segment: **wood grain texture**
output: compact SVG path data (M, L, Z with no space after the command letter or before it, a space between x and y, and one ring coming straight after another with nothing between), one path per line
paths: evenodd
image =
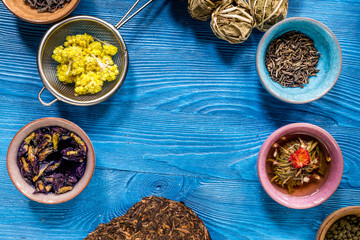
M16 18L1 3L0 8L0 131L0 170L2 174L0 180L0 239L82 239L99 224L125 213L132 205L143 197L153 194L184 202L196 212L205 223L214 240L272 239L286 239L303 240L314 239L318 228L327 215L341 207L360 204L359 149L356 144L360 141L360 44L360 3L355 0L290 0L288 17L302 16L316 19L328 26L338 38L343 52L343 64L341 76L333 89L322 98L309 104L295 105L282 102L268 94L260 84L255 67L255 55L257 46L263 34L256 29L244 44L230 45L212 34L209 23L193 20L187 12L186 0L157 0L141 13L122 27L120 31L127 45L130 59L129 71L123 86L112 98L98 105L87 107L78 107L59 102L50 107L41 106L36 97L43 85L37 73L36 58L39 42L50 25L34 25ZM74 122L84 129L91 139L95 149L97 160L95 173L88 187L77 197L69 202L53 206L44 205L31 201L18 192L7 175L6 164L6 152L12 138L21 127L33 120L50 116L61 117ZM344 157L344 174L339 188L329 200L317 207L305 210L288 209L274 202L263 190L258 180L256 168L257 155L264 140L279 127L292 122L308 122L324 128L338 141ZM134 1L100 0L82 0L77 8L71 15L89 14L116 24ZM54 97L46 91L43 96L49 102Z

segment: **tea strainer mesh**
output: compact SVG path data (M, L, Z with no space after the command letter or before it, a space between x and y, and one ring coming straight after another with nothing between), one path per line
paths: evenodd
M141 8L127 19L125 19L140 0L138 0L115 27L103 20L92 16L77 16L69 18L55 25L48 30L41 41L38 52L37 61L39 74L44 86L39 93L38 97L40 102L44 105L49 106L58 100L71 104L81 106L93 105L101 102L112 96L121 86L125 79L128 67L128 54L124 40L117 29L119 28L140 11L149 4L152 0L148 2ZM98 93L90 95L90 94L75 96L74 87L72 84L64 84L57 79L57 65L59 64L52 59L53 50L58 46L63 45L67 36L72 35L82 34L86 33L102 41L108 42L118 48L118 53L113 56L113 61L118 67L120 73L114 81L108 82L104 82L103 89ZM45 88L53 94L56 99L49 103L44 102L40 97Z

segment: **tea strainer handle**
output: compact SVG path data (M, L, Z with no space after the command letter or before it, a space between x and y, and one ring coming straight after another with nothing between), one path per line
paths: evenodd
M38 95L38 99L41 103L42 104L45 106L51 106L53 104L57 101L59 100L57 99L55 99L49 103L44 102L41 98L41 95L45 89L45 87L43 87L40 91Z
M122 26L133 17L147 6L154 0L150 0L146 3L140 8L130 16L131 17L126 18L131 12L135 7L141 0L137 0L133 5L123 17L115 26L116 29L118 29Z

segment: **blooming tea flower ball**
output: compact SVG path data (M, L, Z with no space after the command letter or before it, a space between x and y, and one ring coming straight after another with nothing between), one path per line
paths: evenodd
M199 20L204 21L208 20L210 18L211 14L222 1L223 0L188 0L188 10L192 18Z
M286 18L288 9L288 0L248 0L249 4L251 8L251 12L254 18L255 22L255 27L259 30L264 32L266 31L272 26L278 22Z
M244 42L249 37L254 25L254 21L251 12L250 7L245 0L224 0L220 5L212 14L211 27L213 31L216 36L227 41L232 44Z

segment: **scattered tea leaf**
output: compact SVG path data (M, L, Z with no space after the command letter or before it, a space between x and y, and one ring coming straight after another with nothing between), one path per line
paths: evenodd
M112 239L123 240L127 239L142 240L158 240L162 239L171 240L212 240L203 222L190 208L186 207L184 203L174 201L161 197L152 196L144 198L139 202L134 204L124 215L113 219L108 224L101 224L91 233L84 240L93 240Z

